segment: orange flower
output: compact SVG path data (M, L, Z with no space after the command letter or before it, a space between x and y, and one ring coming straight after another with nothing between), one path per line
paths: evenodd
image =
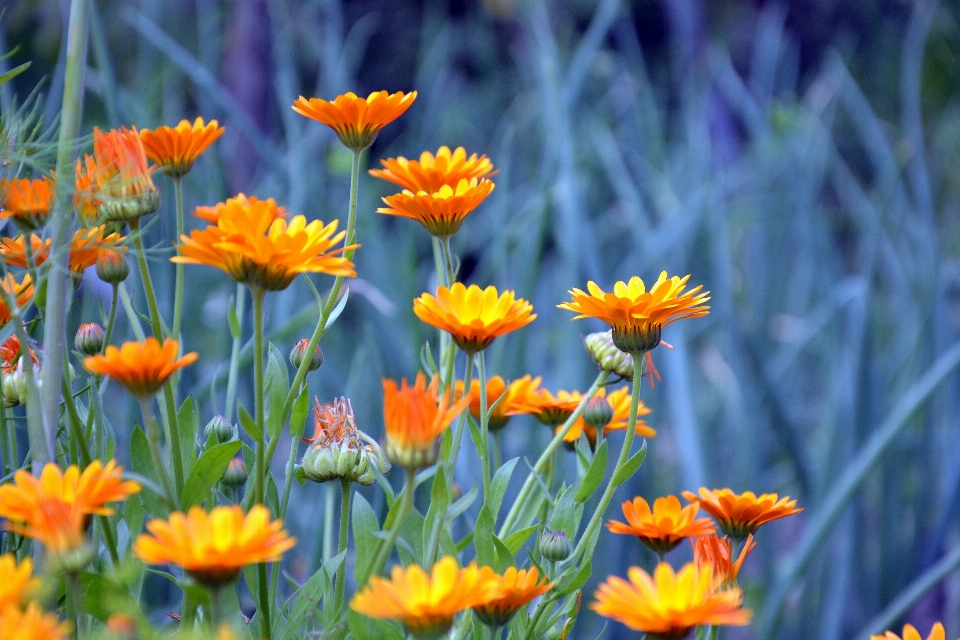
M409 160L404 157L392 158L380 161L385 169L372 169L368 172L374 176L391 182L412 193L425 192L429 194L436 193L445 185L455 187L461 180L488 177L496 174L490 161L485 155L479 156L475 153L467 157L464 147L458 147L452 153L448 146L441 146L435 155L426 150L422 153L419 160Z
M218 126L217 120L213 120L205 125L203 118L197 117L192 125L188 120L183 120L175 127L162 126L154 130L143 129L139 132L147 156L157 164L161 172L175 179L186 175L191 169L196 159L215 141L222 135L225 129Z
M434 565L429 576L420 566L414 564L405 569L398 566L393 567L390 580L374 575L368 585L355 594L350 604L351 609L372 618L398 621L416 637L435 638L445 633L452 626L453 618L458 612L486 604L501 596L501 579L488 567L478 568L475 563L461 570L452 556L445 556Z
M518 570L514 567L509 567L502 576L498 576L500 589L503 595L473 608L479 619L486 625L494 629L505 626L519 609L552 588L554 584L545 577L539 579L537 567L529 570Z
M87 154L82 158L78 158L75 170L75 179L73 201L74 208L83 224L95 224L100 216L100 211L101 202L97 196L97 167L95 158Z
M569 392L564 390L558 391L555 397L548 389L542 387L538 390L533 390L524 398L517 398L516 407L509 415L528 414L533 414L539 422L551 427L555 427L564 423L577 408L583 399L583 395L578 391Z
M174 372L195 362L198 356L195 352L188 353L177 360L179 345L175 340L165 339L162 346L154 337L149 337L143 342L125 342L119 349L111 344L107 347L104 355L96 355L85 358L83 364L89 372L108 376L121 384L132 394L139 397L147 397L157 392Z
M628 570L629 582L613 575L601 584L590 607L602 616L616 620L634 630L644 632L652 640L679 640L686 637L693 628L700 625L721 625L744 626L750 623L751 612L742 608L742 593L741 589L718 590L710 568L699 569L689 562L677 574L668 563L659 563L652 577L640 568L633 567Z
M384 418L386 441L385 451L389 460L405 468L414 469L426 467L435 463L439 452L438 437L469 403L469 398L462 398L448 407L449 389L445 390L442 396L438 395L439 377L434 375L428 387L425 376L421 371L417 376L415 385L411 388L404 377L399 390L395 380L383 379L384 399Z
M17 368L18 362L21 356L21 344L19 339L15 333L4 341L0 346L0 371L5 374L13 373ZM28 347L28 351L33 364L38 365L39 361L33 348Z
M170 258L173 262L214 266L226 272L232 279L256 289L279 290L287 288L296 276L304 272L321 272L336 276L355 277L354 264L340 255L345 251L355 249L357 245L330 250L345 237L345 232L336 233L337 220L325 225L319 219L308 223L303 215L294 216L289 222L281 217L283 212L272 199L261 201L254 198L246 199L239 196L225 202L219 212L217 224L181 237L180 255Z
M698 507L695 503L682 508L678 499L672 495L655 499L652 512L645 498L637 497L622 504L623 513L629 524L613 520L606 524L611 533L637 536L647 546L662 557L667 552L673 549L685 538L710 534L716 530L714 523L707 518L697 518Z
M286 219L289 215L284 206L277 205L274 199L269 198L264 201L259 200L256 196L248 196L241 193L236 196L224 202L211 206L197 206L194 211L193 215L214 225L218 224L220 217L231 205L235 203L241 206L254 206L263 201L275 219L282 218Z
M7 553L0 556L0 612L12 607L22 607L27 601L28 595L37 589L40 584L40 580L32 576L33 563L30 557L25 558L18 564L16 556L12 553Z
M156 519L147 524L148 534L140 534L133 546L134 554L148 565L172 564L180 567L200 583L212 587L224 585L234 580L245 565L279 561L283 553L295 546L296 540L288 536L280 520L271 520L269 510L261 505L254 505L245 516L239 505L215 507L209 514L199 507L192 507L187 514L173 512L168 520Z
M118 245L122 239L118 232L105 235L106 225L97 227L82 229L75 232L69 248L69 268L75 275L95 264L101 249L110 249L123 252L127 249ZM13 238L5 237L0 243L0 259L10 265L28 269L29 263L24 235ZM30 234L32 264L37 267L49 260L52 238L43 239L35 234Z
M693 549L694 562L699 569L709 565L722 588L736 587L738 575L747 556L756 545L752 535L748 535L737 559L733 560L733 543L727 536L721 539L715 534L710 535L701 535L690 538Z
M493 376L487 380L486 391L488 409L500 400L489 416L489 430L494 431L502 429L507 423L512 415L526 413L520 403L531 393L535 393L541 382L540 376L533 380L529 374L508 384L499 376ZM469 411L476 420L480 421L480 382L475 379L471 383ZM455 398L463 398L463 380L457 380L455 387Z
M667 278L665 270L648 292L642 280L635 276L627 283L620 281L615 284L613 293L606 293L592 281L588 282L589 294L576 288L569 291L573 300L557 306L578 313L574 320L587 317L595 317L611 325L614 344L621 350L636 356L652 350L660 343L662 327L681 319L704 316L709 313L709 308L703 304L709 300L709 292L698 293L702 287L698 286L688 292L682 292L690 276Z
M601 387L597 392L594 397L606 398L613 410L613 416L610 422L602 428L605 435L618 430L626 430L629 424L629 415L631 400L630 387L623 387L606 395L606 388ZM595 428L586 423L582 415L571 427L564 438L564 442L573 443L579 440L581 433L586 433L591 445L595 444L597 433ZM644 437L654 437L657 432L639 417L652 413L651 409L644 404L642 400L638 400L638 417L635 428L635 434Z
M376 209L378 213L409 218L420 222L431 235L440 238L448 238L458 232L464 220L494 189L494 183L485 178L478 180L474 178L468 180L464 178L454 185L443 185L437 192L430 193L423 191L414 192L409 190L382 199L389 207Z
M299 114L318 121L332 128L343 145L350 149L358 152L370 146L375 139L380 129L401 115L411 106L417 95L416 91L407 93L399 92L389 94L385 91L371 93L365 100L351 92L338 96L331 102L318 98L307 99L300 95L291 108Z
M95 188L99 206L99 213L108 221L124 222L138 219L157 210L159 206L159 193L152 181L146 162L144 147L136 127L129 129L123 127L103 133L95 126L93 134L95 171L90 180L90 188ZM89 173L91 169L88 163L86 169ZM86 196L81 198L82 202L90 197Z
M15 279L12 273L8 273L4 278L0 279L0 287L3 291L3 295L0 298L0 326L4 325L10 321L12 317L11 311L7 304L7 298L12 298L15 302L17 307L22 308L32 299L34 289L30 275L24 275L23 280L18 283Z
M505 291L501 296L493 285L483 289L475 285L465 286L457 281L449 290L443 286L437 287L436 296L426 293L414 300L413 312L424 322L451 334L454 341L464 352L473 353L486 349L495 338L523 327L532 322L538 316L532 313L533 307L524 299L516 298L513 291Z
M24 611L18 607L8 607L0 612L0 636L6 640L66 640L70 635L71 625L66 622L61 622L56 615L44 612L38 605L31 602Z
M712 491L701 487L698 496L688 491L683 492L683 496L690 502L697 502L702 509L717 519L721 528L725 534L736 540L742 539L754 533L762 524L798 513L803 510L795 508L796 500L791 501L789 497L779 498L777 494L763 494L759 496L749 491L739 495L726 488Z
M48 218L54 202L54 180L48 176L40 179L0 179L0 219L11 219L21 228L27 230L35 230L41 228Z
M902 640L923 640L917 629L911 624L905 624L902 634ZM930 633L927 640L945 640L945 632L944 628L940 622L936 622L931 629ZM871 635L871 640L901 640L901 637L890 631L886 631L883 635Z

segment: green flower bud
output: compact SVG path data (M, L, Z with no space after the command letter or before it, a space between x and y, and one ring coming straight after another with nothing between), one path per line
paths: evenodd
M544 559L556 562L565 560L569 557L573 550L570 542L566 535L561 531L554 531L545 526L540 539L540 552Z
M592 333L584 338L584 344L588 352L602 370L619 376L624 379L632 381L633 377L633 356L617 347L613 340L612 331ZM643 361L642 374L646 369L646 360Z
M612 406L605 396L594 395L588 402L584 410L583 415L584 422L590 426L600 430L611 422L614 416L614 410Z
M116 285L122 282L128 277L130 270L128 261L124 254L120 251L113 249L103 249L98 252L96 264L96 272L99 278L109 284Z
M248 476L247 470L243 459L238 457L231 460L223 477L222 482L225 486L232 488L238 488L244 485L247 480Z
M85 323L80 325L75 336L75 348L81 353L87 356L91 356L99 354L102 349L105 336L104 330L98 323Z
M299 369L303 361L307 349L309 345L309 339L304 338L297 342L291 351L289 357L290 362L295 369ZM319 343L315 348L306 371L310 372L319 369L323 363L323 354Z
M204 429L204 436L207 441L211 438L211 436L215 437L218 443L225 443L234 440L237 436L237 429L223 416L217 413L207 424Z

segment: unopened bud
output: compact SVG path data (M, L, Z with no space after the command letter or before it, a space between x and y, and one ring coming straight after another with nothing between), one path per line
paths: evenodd
M611 331L588 334L584 339L586 349L602 371L615 374L624 379L632 381L633 377L633 356L619 349L614 343ZM645 372L646 362L644 360L641 372Z
M99 354L102 349L105 336L104 330L98 323L85 323L80 325L75 336L75 347L81 353L87 356L91 356Z
M608 425L612 420L614 416L614 409L604 395L594 395L588 402L583 413L583 419L586 424L599 430Z
M96 266L96 272L99 278L105 282L115 285L121 283L128 277L130 270L128 261L123 252L115 249L102 249L98 252Z
M566 535L561 531L557 531L544 527L540 540L540 551L544 559L556 562L565 560L569 557L573 550L570 542Z
M231 488L238 488L244 485L247 480L248 476L247 470L243 459L238 457L231 460L229 463L222 480L224 485Z
M231 441L237 437L237 433L236 429L223 415L217 414L207 424L204 429L204 435L206 440L210 440L211 436L215 437L218 443L225 443Z
M299 369L303 361L307 349L309 345L309 339L304 338L297 342L291 351L289 356L291 364L295 369ZM309 372L319 369L323 363L323 354L319 343L315 348L306 370Z

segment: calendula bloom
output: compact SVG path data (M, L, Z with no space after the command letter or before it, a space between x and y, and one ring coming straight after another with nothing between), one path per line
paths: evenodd
M712 490L701 487L698 496L686 490L683 495L689 502L697 502L703 510L718 520L721 530L727 535L737 540L743 539L749 534L753 534L762 524L798 513L803 510L795 508L796 500L790 500L789 495L779 499L778 494L763 494L759 496L749 491L742 494L736 494L728 488Z
M486 604L502 596L501 579L489 567L479 568L475 563L465 568L458 568L456 560L450 556L445 556L434 565L429 575L416 563L405 569L398 566L393 567L390 580L374 575L370 582L353 597L350 604L351 609L372 618L398 621L417 638L437 638L451 628L454 616L461 611Z
M449 333L456 344L465 352L474 353L486 349L495 338L523 327L532 322L538 316L532 312L533 308L526 300L515 297L514 291L506 291L501 295L493 285L483 289L475 285L465 286L457 281L450 289L443 286L437 287L436 296L426 293L414 300L413 311L423 322Z
M22 351L20 341L15 333L6 339L0 346L0 371L5 374L13 373L17 368L18 361L20 360ZM28 352L34 365L40 363L33 348L28 346Z
M319 482L336 479L359 483L370 487L376 480L375 469L383 473L389 471L390 466L380 446L371 438L357 428L351 404L347 398L340 397L330 404L323 405L317 400L314 408L315 428L313 437L301 439L311 445L305 453L301 465L306 478Z
M576 288L569 291L573 300L557 306L578 313L574 320L587 317L598 318L611 326L613 342L619 349L636 357L653 349L660 343L662 327L682 319L704 316L709 313L709 307L704 304L709 298L709 292L698 293L702 287L698 286L688 291L682 292L690 276L668 278L665 270L648 292L641 278L635 276L626 283L622 281L617 282L612 293L605 292L592 281L588 282L588 293Z
M510 567L499 577L501 596L473 608L479 619L486 625L494 629L506 625L518 610L552 588L553 584L546 577L540 578L537 568L518 570L514 567Z
M53 206L55 193L54 182L49 176L39 179L0 179L0 219L11 219L19 228L27 230L35 230L41 228L47 220Z
M590 607L602 616L616 620L634 630L643 632L653 640L679 640L686 637L693 628L700 625L730 626L744 626L750 623L751 612L742 608L743 595L741 589L717 590L716 581L710 568L699 569L690 562L677 572L667 563L659 563L652 577L640 568L633 567L628 570L629 582L613 575L601 584Z
M464 147L458 147L452 152L448 146L441 146L435 155L428 151L424 151L418 160L409 160L404 157L392 158L380 161L384 168L368 170L370 174L398 185L403 189L415 193L421 192L434 193L438 191L445 185L454 187L462 180L478 179L491 176L496 173L490 160L484 155L479 156L475 153L467 157Z
M623 387L612 392L608 395L604 386L595 393L594 398L605 398L610 405L613 411L611 419L603 428L603 433L608 434L613 431L626 430L629 424L629 416L631 401L630 387ZM564 438L565 442L576 442L582 433L586 433L589 441L594 445L598 431L586 422L582 415L571 427ZM652 413L651 409L644 404L642 400L638 400L638 408L635 434L644 437L654 437L657 432L640 417ZM574 408L578 405L579 400Z
M162 345L152 336L141 342L132 341L123 343L120 348L112 345L107 346L104 355L96 355L85 358L83 364L89 372L108 376L119 383L129 392L138 397L147 397L157 392L174 372L195 362L198 356L195 352L188 353L178 359L179 342L166 338Z
M281 290L287 288L298 274L306 272L321 272L336 276L356 277L353 263L340 255L345 251L355 249L360 245L331 249L345 237L346 231L336 232L338 221L326 224L318 220L307 223L304 216L298 215L288 221L280 217L281 213L273 200L242 199L238 197L225 202L219 213L217 224L181 237L180 255L171 258L172 262L213 266L224 271L234 280L256 289L269 290Z
M297 540L288 536L280 520L271 520L269 509L261 505L254 505L246 515L238 505L215 507L209 514L199 507L192 507L187 514L173 512L168 520L156 519L147 524L148 534L140 534L133 546L134 554L144 562L151 565L170 564L178 566L200 583L210 587L218 587L233 581L245 565L279 561L283 553L295 546Z
M674 548L685 538L710 534L716 531L716 525L708 518L697 518L698 507L695 503L681 508L680 500L673 495L655 499L652 511L645 498L637 497L622 504L622 509L628 524L613 520L607 522L607 527L612 533L636 536L647 546L661 556Z
M384 419L387 457L394 463L408 469L415 469L430 466L436 462L439 451L438 437L469 404L469 398L462 398L449 406L450 390L445 390L442 396L438 393L439 377L434 375L428 387L425 375L420 371L412 388L404 377L399 388L394 380L383 379L384 399Z
M96 178L98 171L95 158L86 153L83 158L78 158L75 170L75 178L73 200L73 204L82 223L88 225L94 224L99 220L101 202L97 196L98 187Z
M6 640L65 640L70 637L71 625L65 622L61 622L56 615L48 613L32 602L24 609L17 607L8 607L0 611L0 636Z
M494 376L488 379L486 386L487 403L488 409L496 403L489 415L489 430L496 431L502 429L513 415L526 413L524 406L521 402L531 393L535 393L541 382L541 377L533 378L526 375L507 384L501 376ZM476 421L480 420L480 381L475 379L471 382L469 411ZM457 380L455 387L455 398L463 397L463 380Z
M12 314L7 302L8 297L15 301L17 307L22 308L32 299L34 289L31 278L29 274L25 275L21 281L17 282L12 273L8 273L4 278L0 279L0 287L4 291L0 298L0 327L11 321Z
M917 629L912 624L905 624L902 634L902 638L891 631L887 631L883 634L871 635L871 640L923 640ZM926 640L945 640L945 631L943 626L940 622L936 622L933 626Z
M541 388L528 394L525 398L517 400L516 407L510 414L515 415L523 413L534 415L538 421L552 428L564 423L577 408L583 399L583 395L578 391L569 392L564 390L559 391L555 395L545 388Z
M159 192L154 185L147 166L144 147L136 127L129 129L123 127L103 133L96 126L93 133L95 170L92 187L96 189L96 198L99 202L99 212L107 221L124 222L138 219L157 210L159 206Z
M187 120L183 120L175 127L162 126L154 130L144 129L139 132L146 154L159 168L161 172L175 179L185 176L191 169L197 158L215 141L222 135L225 129L218 126L217 119L205 124L203 118L197 117L192 124Z
M289 215L285 207L278 205L274 199L270 198L262 201L255 196L248 196L242 193L225 201L212 206L197 206L193 213L194 216L215 225L217 225L221 216L234 204L244 207L255 206L261 202L266 203L266 207L272 216L272 220L281 218L286 219Z
M27 601L28 595L35 591L40 584L40 580L32 576L33 564L31 558L25 558L18 564L16 556L12 553L7 553L0 556L0 612L12 607L22 607Z
M440 238L448 238L456 234L462 226L463 220L494 190L494 183L485 178L478 180L474 178L468 180L463 178L455 185L443 185L438 191L434 192L404 190L402 193L382 198L388 207L376 209L378 213L409 218L420 222L431 235Z
M123 238L117 233L106 234L106 225L97 227L77 230L74 234L69 247L69 270L76 275L96 263L100 250L107 250L123 252L127 249L119 245ZM15 238L5 237L0 243L0 259L10 265L27 269L31 260L36 268L49 260L53 240L49 238L44 239L35 234L30 234L29 239L31 249L28 256L25 236Z
M737 578L742 567L743 562L756 545L752 535L748 535L738 557L734 560L733 544L729 537L720 538L715 534L701 535L690 538L693 549L694 564L698 567L710 566L721 588L737 587Z
M292 107L295 112L320 122L332 128L343 145L354 151L360 151L370 146L381 129L401 115L412 105L417 95L416 91L407 93L399 92L390 94L386 91L372 92L366 99L362 98L351 92L336 97L332 102L317 98L307 99L300 95Z

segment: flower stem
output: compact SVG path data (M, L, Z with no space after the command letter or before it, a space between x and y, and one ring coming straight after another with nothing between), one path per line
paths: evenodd
M718 640L719 637L720 627L719 625L712 625L709 630L707 636L706 635L707 640Z
M162 343L163 335L159 311L154 288L147 264L140 227L140 219L131 219L129 225L132 233L137 256L140 273L148 306L150 322L154 337Z
M106 327L104 341L100 353L104 354L107 347L110 343L113 333L117 314L117 310L119 302L118 297L118 284L113 284L112 288L111 307Z
M76 621L76 636L77 640L82 640L88 636L86 622L83 610L83 594L78 571L68 571L66 577L71 597L69 598L70 606L72 610L71 615Z
M223 621L223 593L224 587L212 587L210 590L210 620L211 626L214 632L219 629Z
M257 428L255 490L255 504L264 504L266 474L265 463L266 444L265 439L265 413L263 355L263 303L265 291L259 288L252 288L254 323L254 367L255 389L254 393L255 409L255 421Z
M456 275L454 271L450 241L450 237L445 237L441 239L442 254L444 259L445 279L445 284L448 288L452 286L455 280Z
M178 503L172 489L160 451L159 441L160 437L159 430L150 408L150 397L140 397L139 400L150 453L159 479L161 483L170 510L175 510Z
M371 575L379 575L389 557L403 525L412 510L414 498L415 469L406 469L405 482L400 498L401 502L398 512L386 540L380 547L371 569L367 574L367 578Z
M343 553L347 547L349 528L350 509L351 497L351 482L345 479L341 479L341 506L338 553ZM336 576L335 597L334 611L338 613L341 611L344 603L344 597L346 577L346 560L344 559L341 564Z
M234 420L233 416L239 366L239 356L241 347L242 331L242 321L244 312L245 300L245 285L237 283L236 294L234 306L235 316L241 324L241 330L233 338L229 368L226 394L224 415L227 420L232 422Z
M173 339L179 340L180 332L182 309L183 282L184 274L184 265L180 263L176 263L175 268L175 292L173 326L172 335ZM184 222L182 192L182 178L177 176L174 180L177 220L176 218L177 230L176 238L178 243L181 237L184 233Z
M494 469L499 470L502 465L502 454L500 438L500 430L492 431L493 445L493 465Z
M489 459L489 408L487 404L486 378L483 353L481 350L477 355L477 362L479 381L480 405L480 420L481 444L479 453L482 465L483 497L485 505L489 499L491 478L491 473ZM465 396L471 390L465 386L464 391Z
M445 463L449 471L449 486L453 486L454 473L459 452L462 441L463 433L467 427L466 421L469 414L469 410L464 410L459 416L453 438L453 441L449 456ZM466 353L467 360L464 378L464 395L469 394L472 382L473 360L473 353ZM451 386L453 385L453 381L451 381Z

